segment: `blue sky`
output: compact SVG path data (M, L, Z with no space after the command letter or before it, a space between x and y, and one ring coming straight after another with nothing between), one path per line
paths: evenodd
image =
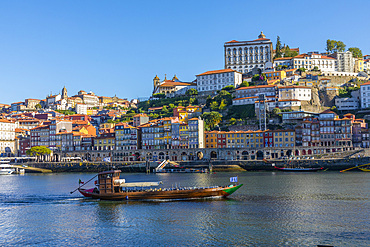
M148 96L152 93L152 80L156 74L163 80L165 73L169 79L175 74L183 81L191 81L195 79L195 75L209 70L222 69L224 65L223 43L232 40L255 40L261 31L275 43L277 35L291 47L299 47L302 53L309 51L324 51L327 39L342 40L348 47L360 47L364 54L370 54L370 38L368 13L370 1L243 1L87 1L2 1L0 3L0 103L11 103L30 98L44 99L50 93L59 93L65 85L69 95L77 94L78 90L92 91L99 95L120 97L129 99Z

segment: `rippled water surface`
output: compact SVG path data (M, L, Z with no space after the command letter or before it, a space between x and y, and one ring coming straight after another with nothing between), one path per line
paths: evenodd
M0 246L172 246L315 246L319 244L339 246L369 246L370 240L369 194L370 188L370 173L354 172L341 173L328 171L308 174L260 172L200 174L120 174L127 181L163 181L163 187L227 185L230 176L238 175L239 181L245 185L228 199L183 201L149 202L114 202L85 199L78 192L70 194L76 187L79 179L86 181L95 175L86 173L80 174L73 173L55 174L35 174L0 176Z

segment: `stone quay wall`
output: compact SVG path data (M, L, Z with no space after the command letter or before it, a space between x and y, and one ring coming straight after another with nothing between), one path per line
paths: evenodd
M295 160L271 160L267 161L259 160L239 160L233 161L221 160L185 161L177 162L178 165L170 164L165 167L167 169L180 169L193 168L198 169L200 168L207 169L214 172L220 172L224 171L231 172L254 171L271 171L275 170L273 163L275 166L282 167L288 165L304 167L321 167L333 171L337 171L360 165L369 164L370 162L370 157L355 158L345 158L339 159L335 158L323 159ZM50 169L54 172L99 172L111 169L118 169L124 172L152 172L159 164L159 162L78 162L68 162L64 163L60 162L35 162L26 164L29 166L46 169Z

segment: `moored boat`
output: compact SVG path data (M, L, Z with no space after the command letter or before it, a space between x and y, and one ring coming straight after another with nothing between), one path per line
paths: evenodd
M318 171L323 170L323 167L317 168L312 168L296 167L277 167L275 166L276 169L281 171L294 172L314 172Z
M0 175L8 175L12 174L15 170L14 169L11 165L7 164L0 164Z
M80 187L78 189L80 193L86 197L90 197L95 199L108 200L163 200L186 199L192 199L216 197L227 197L233 193L243 185L237 185L204 187L200 188L196 187L156 188L152 188L159 186L162 182L148 182L126 183L125 179L120 179L121 170L111 170L113 171L100 172L98 175L97 187L87 190Z

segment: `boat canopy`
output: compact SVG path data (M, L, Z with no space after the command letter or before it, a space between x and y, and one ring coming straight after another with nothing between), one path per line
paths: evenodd
M0 164L0 168L11 168L14 166L7 164Z
M121 182L116 180L115 183L117 183L121 186L119 187L147 187L158 186L163 183L161 182L163 181L155 182L138 182L126 183L125 181ZM119 180L123 180L125 179L121 179Z

